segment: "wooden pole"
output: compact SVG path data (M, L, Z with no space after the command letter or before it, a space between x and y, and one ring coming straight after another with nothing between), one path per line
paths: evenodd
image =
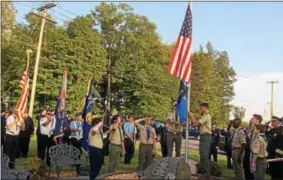
M271 84L271 95L270 110L270 120L272 120L273 114L273 109L274 111L273 104L274 92L274 88L273 87L274 83L278 83L278 81L270 81L266 83Z
M41 12L42 10L43 12L43 14L32 13L30 14L34 14L42 18L41 21L41 25L39 39L37 48L37 52L36 56L34 72L33 76L32 87L30 103L29 112L29 116L32 117L33 113L34 101L35 97L36 85L38 72L39 60L40 59L42 42L44 28L46 20L46 19L50 21L54 22L56 21L53 21L49 18L47 16L47 9L48 9L52 8L56 6L52 1L51 3L47 3L43 6L37 9Z
M37 49L36 59L35 64L34 72L32 86L31 96L30 103L29 112L29 116L32 117L33 113L34 102L35 96L36 85L38 72L39 61L41 52L42 40L43 36L43 32L46 20L45 18L47 14L47 9L44 9L43 13L43 17L42 19L40 32L38 44Z

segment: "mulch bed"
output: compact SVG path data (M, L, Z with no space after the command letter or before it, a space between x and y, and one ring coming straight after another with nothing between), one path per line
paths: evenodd
M103 180L120 179L126 179L137 180L139 179L136 172L117 172L115 173L105 174L98 177L97 179L99 180ZM206 180L207 178L201 175L198 175L192 174L192 178L190 179L195 180ZM210 177L210 180L224 180L225 178Z

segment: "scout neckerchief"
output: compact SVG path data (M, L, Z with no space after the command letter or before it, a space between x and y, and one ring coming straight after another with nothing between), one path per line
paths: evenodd
M101 138L103 144L104 139L103 138L103 134L101 129L99 129L99 131Z
M150 137L150 127L147 127L146 130L146 140L148 141Z

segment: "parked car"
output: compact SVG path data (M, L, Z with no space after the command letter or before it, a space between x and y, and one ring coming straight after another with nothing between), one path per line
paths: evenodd
M199 135L199 131L198 127L196 127L190 126L189 129L189 136L194 137L196 139L197 139ZM182 134L184 139L186 136L186 130L184 129Z

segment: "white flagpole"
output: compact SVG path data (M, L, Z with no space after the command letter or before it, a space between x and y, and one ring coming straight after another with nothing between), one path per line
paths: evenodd
M190 126L188 113L190 112L190 96L191 86L189 86L187 94L187 115L186 128L186 132L185 147L185 158L187 165L188 163L188 156L189 144L188 140L189 142L189 128ZM192 1L191 2L190 0L189 5L192 12ZM191 65L190 68L192 67Z
M189 87L187 95L187 109L188 107L187 111L187 115L186 128L186 132L185 147L185 153L186 163L188 163L188 156L189 142L188 144L189 139L188 141L189 135L189 120L188 113L190 110L190 90L191 88Z

